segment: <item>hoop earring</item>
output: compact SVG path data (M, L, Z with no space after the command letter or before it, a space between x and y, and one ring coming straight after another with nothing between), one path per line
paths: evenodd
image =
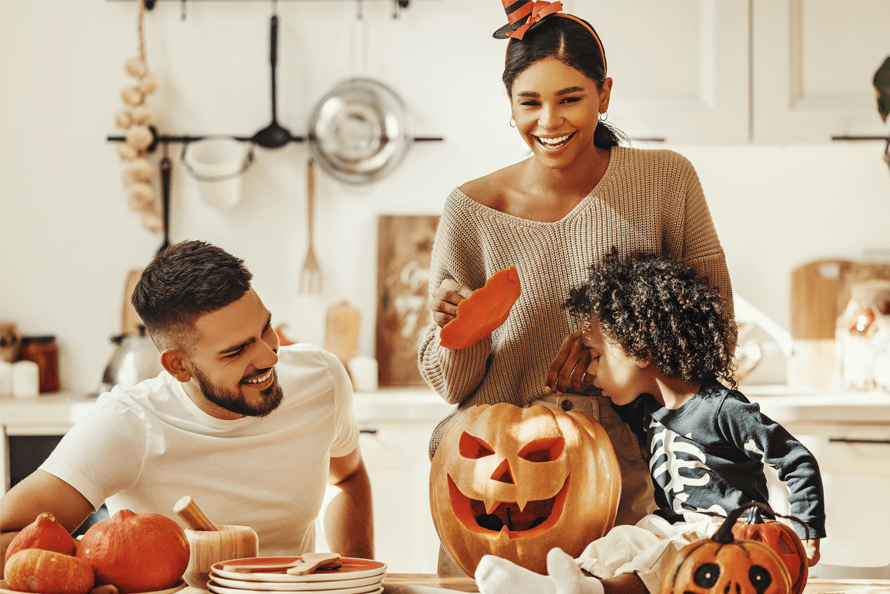
M605 111L605 112L598 114L598 120L599 122L603 122L607 121L608 117L608 111Z
M516 124L514 119L511 117L509 124L510 127L512 128L516 128Z

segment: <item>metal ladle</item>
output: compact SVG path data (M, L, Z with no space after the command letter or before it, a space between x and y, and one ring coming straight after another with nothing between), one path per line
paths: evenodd
M271 18L270 29L271 90L272 120L269 125L256 133L251 140L263 148L279 148L287 144L292 138L290 132L278 123L276 117L276 81L277 47L278 20L276 3L276 11Z

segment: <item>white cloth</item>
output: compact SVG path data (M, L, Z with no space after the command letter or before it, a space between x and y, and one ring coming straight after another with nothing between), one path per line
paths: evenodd
M611 578L621 574L636 573L650 593L660 592L662 578L677 552L690 543L711 536L719 527L724 518L689 512L686 516L687 521L673 524L661 517L653 514L645 516L635 525L616 526L605 536L590 543L576 560L580 567L599 579Z
M41 468L70 484L98 508L104 501L112 514L121 509L162 514L180 522L172 508L181 497L190 495L214 523L251 526L258 532L260 555L296 555L315 550L314 521L320 511L328 482L329 457L342 457L357 448L359 434L352 407L352 388L344 367L334 355L312 345L300 344L281 348L276 372L285 396L280 406L266 417L222 420L207 415L192 402L179 382L166 372L127 390L117 388L100 396L93 408L66 435Z

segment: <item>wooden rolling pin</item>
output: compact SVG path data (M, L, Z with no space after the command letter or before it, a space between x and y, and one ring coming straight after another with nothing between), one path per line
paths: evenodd
M194 501L191 496L183 496L174 506L174 512L192 529L198 531L219 531L220 529L212 522L209 519Z

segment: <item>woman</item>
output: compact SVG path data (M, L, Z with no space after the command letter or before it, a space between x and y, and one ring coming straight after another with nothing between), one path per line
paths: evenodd
M621 464L623 486L617 524L632 524L654 508L651 485L640 444L607 400L583 376L591 359L581 344L578 324L562 306L572 288L585 280L589 268L615 247L620 254L644 251L683 260L709 281L732 306L731 285L723 253L695 170L683 156L669 150L641 150L618 146L619 134L605 123L613 81L607 77L604 47L592 26L577 17L559 12L559 3L531 2L507 15L511 23L495 32L495 37L509 37L503 78L516 128L532 152L529 158L458 187L447 199L433 248L430 285L433 322L419 350L421 375L446 401L460 406L434 430L429 449L432 457L445 430L460 411L479 403L543 404L585 412L598 419L609 433ZM494 272L515 265L523 291L505 323L477 344L463 350L439 346L439 329L455 317L457 305L482 286Z

